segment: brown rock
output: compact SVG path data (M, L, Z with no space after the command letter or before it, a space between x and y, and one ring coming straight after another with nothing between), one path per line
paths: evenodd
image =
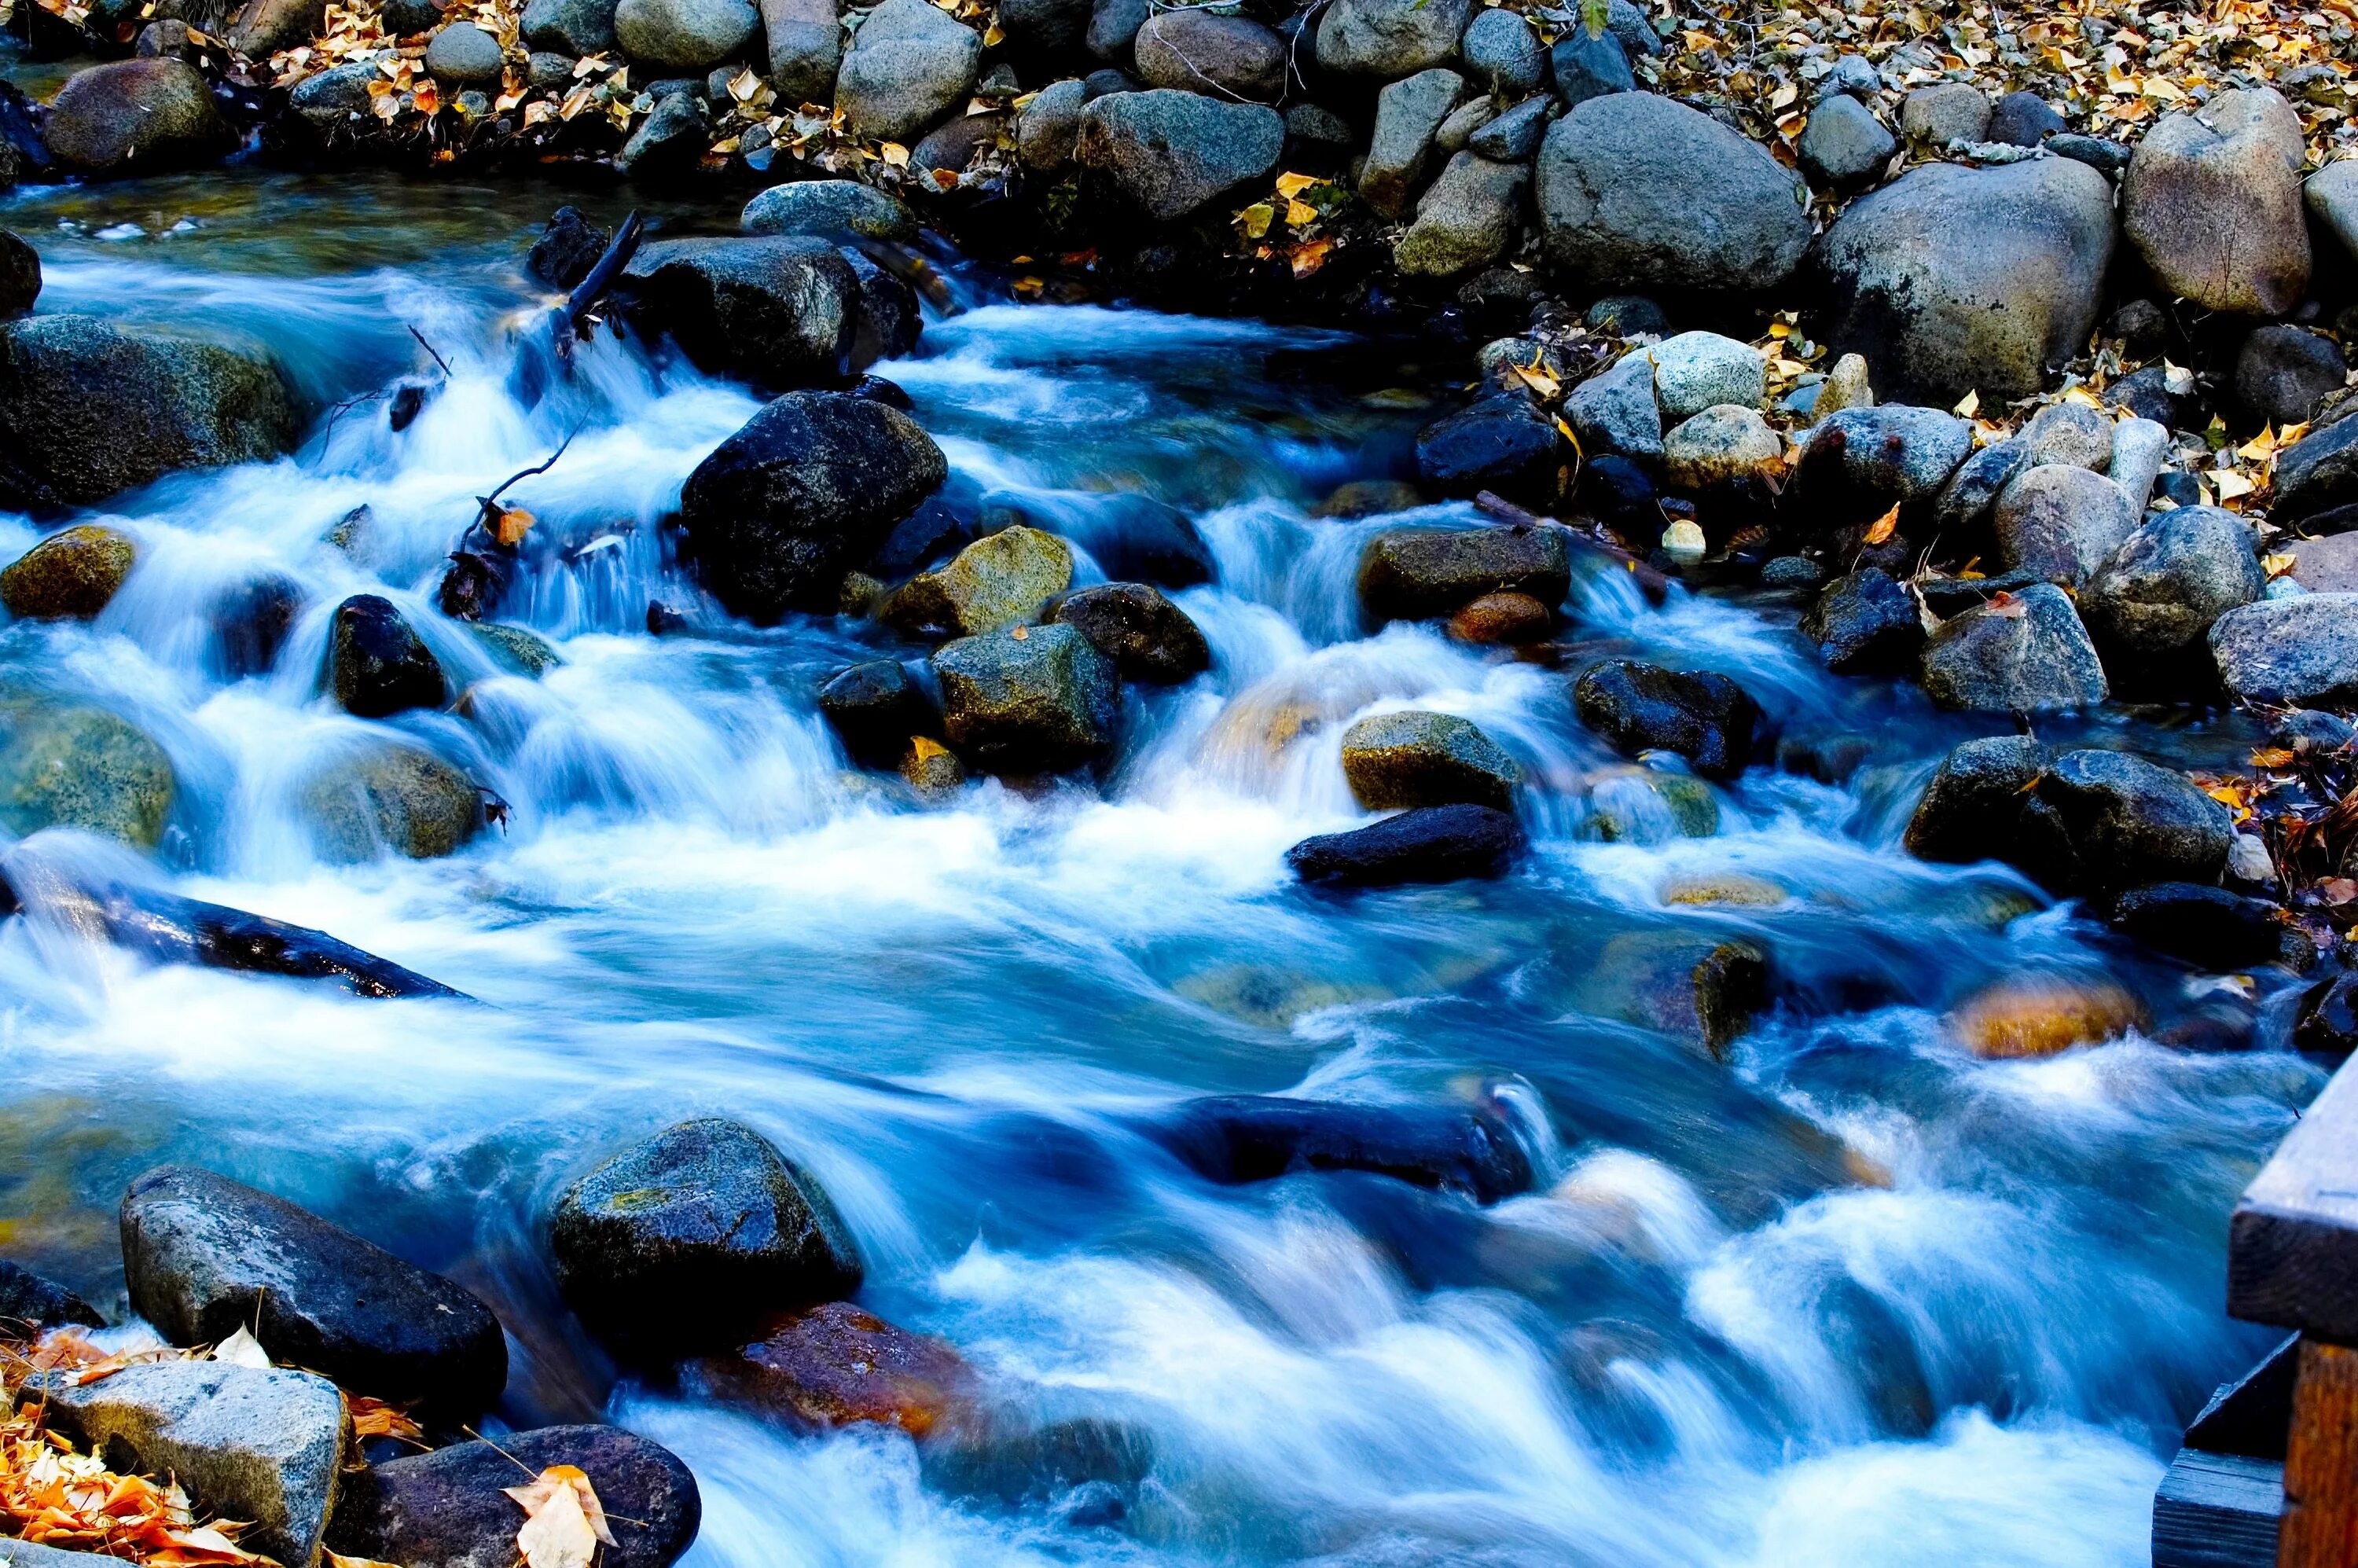
M1284 43L1272 30L1244 16L1221 16L1202 8L1185 7L1153 12L1140 28L1133 43L1138 71L1149 85L1269 103L1275 103L1283 90L1286 62Z
M965 784L965 770L957 756L937 741L924 736L912 737L908 751L898 766L902 777L922 795L933 799L954 792Z
M1449 620L1447 630L1453 639L1468 643L1518 645L1545 640L1552 631L1552 615L1547 606L1531 594L1510 591L1484 594L1463 607Z
M0 573L0 600L13 616L32 619L92 619L101 612L129 575L137 553L130 538L115 530L96 524L71 527L45 538Z
M2358 532L2288 542L2282 548L2295 558L2290 577L2311 593L2358 593Z
M224 38L232 49L254 59L263 59L274 52L303 44L325 30L326 0L246 0L231 19Z
M217 108L202 75L184 61L168 57L114 61L88 68L70 79L52 101L44 130L49 150L58 160L76 171L98 174L148 173L206 164L229 152L237 137Z
M2144 1008L2131 993L2113 982L2048 976L2008 979L1982 990L1959 1009L1950 1021L1951 1034L1966 1049L1985 1059L2015 1059L2050 1056L2078 1045L2110 1040L2146 1023Z
M897 1426L921 1438L961 1415L972 1403L980 1379L946 1343L909 1333L845 1302L829 1302L781 1319L765 1338L729 1356L707 1357L693 1365L717 1394L811 1426L827 1428L867 1422Z
M2288 103L2271 89L2223 92L2193 114L2166 114L2142 139L2121 183L2123 230L2164 287L2206 308L2264 316L2280 315L2301 300L2311 265L2299 172L2306 157L2301 123Z

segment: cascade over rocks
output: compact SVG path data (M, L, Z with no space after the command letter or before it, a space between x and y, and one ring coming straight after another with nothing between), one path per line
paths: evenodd
M330 631L329 685L340 705L358 718L381 719L416 708L440 708L449 697L447 680L439 663L400 611L379 595L355 595L337 607Z
M130 573L136 557L136 547L126 535L103 524L81 524L49 535L0 572L0 601L13 616L27 619L92 619L103 610Z
M1667 750L1686 758L1697 774L1725 780L1740 774L1753 759L1767 728L1758 706L1733 679L1716 673L1680 672L1634 660L1607 660L1585 672L1574 686L1574 707L1583 723L1626 754Z
M439 1415L463 1419L496 1400L506 1380L507 1354L499 1322L473 1294L272 1195L195 1167L168 1164L134 1181L121 1204L121 1227L126 1284L133 1308L175 1345L215 1344L245 1326L276 1362L317 1369L345 1387L393 1401L425 1401Z
M975 766L995 773L1029 773L1061 772L1097 761L1113 749L1120 718L1119 681L1112 663L1075 626L1058 623L995 632L950 643L934 654L931 664L940 679L945 726L950 745Z
M1444 618L1476 599L1495 592L1525 592L1550 608L1561 604L1570 590L1569 549L1563 533L1552 527L1497 526L1464 530L1396 529L1375 535L1362 550L1357 582L1364 614L1371 627L1393 621Z
M412 860L428 860L451 854L473 838L486 822L481 791L460 771L418 747L396 744L364 748L330 761L301 786L298 798L315 852L330 862L353 863L373 860L388 851Z
M729 1355L702 1358L692 1365L695 1375L719 1396L820 1432L862 1422L896 1426L921 1440L971 1417L982 1380L948 1344L903 1330L845 1302L829 1302L794 1313L770 1326L763 1338Z
M1266 1181L1303 1171L1363 1171L1453 1193L1486 1205L1528 1189L1533 1178L1530 1162L1505 1112L1490 1102L1465 1109L1347 1104L1279 1098L1231 1096L1185 1101L1171 1122L1152 1130L1174 1154L1208 1180L1230 1184Z
M762 623L773 622L793 607L833 609L844 570L874 553L896 525L945 481L948 465L939 448L909 416L883 404L839 393L798 391L773 400L697 467L682 491L683 553L701 568L707 585L730 611Z
M846 258L826 240L801 236L763 236L665 241L643 244L624 276L632 318L644 331L668 333L700 369L773 385L838 382L861 367L853 355L860 290L859 280Z
M111 837L143 849L160 843L179 787L169 756L146 732L110 711L87 706L0 705L0 822L20 835L52 827L74 827Z

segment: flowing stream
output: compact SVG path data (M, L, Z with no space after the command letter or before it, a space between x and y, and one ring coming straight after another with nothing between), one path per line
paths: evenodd
M399 435L376 400L314 417L300 452L273 464L173 477L102 510L142 547L132 580L96 622L0 629L0 683L114 708L166 746L181 788L152 877L184 893L319 927L482 1000L389 1001L132 957L34 918L0 926L0 1244L101 1300L120 1299L113 1206L130 1175L171 1158L276 1190L471 1286L513 1334L507 1424L611 1418L671 1444L698 1474L707 1512L690 1568L1060 1563L1689 1565L2143 1563L2151 1491L2190 1411L2268 1342L2222 1316L2226 1210L2322 1075L2268 1042L2271 998L2141 957L2003 870L1917 864L1898 845L1917 787L1967 728L1902 687L1831 679L1792 629L1797 603L1674 593L1657 609L1611 574L1575 584L1572 640L1735 675L1783 722L1790 762L1715 791L1719 832L1687 839L1571 711L1568 673L1450 643L1434 625L1360 631L1352 577L1369 522L1313 515L1337 482L1399 472L1438 387L1341 336L1105 308L984 305L932 313L915 358L884 366L965 477L1033 492L1145 491L1194 514L1218 557L1219 582L1175 596L1211 640L1216 668L1187 687L1131 692L1121 753L1103 785L973 786L943 807L849 769L815 708L816 687L848 662L905 647L874 625L807 618L763 633L727 621L669 565L657 525L693 465L755 410L753 397L601 335L568 386L529 411L508 395L508 324L540 297L520 266L553 190L237 170L0 199L48 264L42 306L266 344L318 410L433 369L412 326L449 362L448 384ZM554 1195L596 1155L693 1113L748 1119L822 1179L859 1238L874 1311L954 1344L1017 1404L1135 1433L1152 1460L1120 1493L968 1484L892 1430L806 1436L615 1373L557 1304L540 1231ZM1293 884L1284 849L1357 820L1337 759L1351 718L1408 705L1472 717L1523 762L1533 858L1509 880L1335 899ZM1369 1174L1207 1185L1141 1130L1202 1092L1508 1107L1540 1166L1535 1190L1488 1207ZM299 783L326 757L392 729L461 765L510 805L508 821L448 860L323 864L298 822ZM1725 1061L1616 1016L1630 942L1661 931L1748 937L1776 957L1776 1003ZM485 491L579 430L561 462L510 492L539 520L519 611L568 661L537 683L505 674L432 603L443 560ZM1949 1042L1943 1013L1996 979L2033 970L2112 977L2144 998L2151 1034L2038 1061L1981 1062ZM359 590L394 599L470 692L467 711L358 721L318 691L328 612ZM272 670L226 679L212 607L271 573L301 584L307 606ZM2248 732L2107 717L2067 736L2192 762L2234 757ZM1776 884L1782 903L1686 904L1665 893L1736 876ZM373 524L352 556L321 539L363 503ZM689 611L690 634L647 635L651 597ZM0 560L38 537L31 522L0 514Z

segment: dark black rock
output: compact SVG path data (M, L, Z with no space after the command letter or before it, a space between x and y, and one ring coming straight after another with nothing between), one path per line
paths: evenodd
M646 609L645 621L646 630L651 636L662 636L680 633L688 630L690 623L686 616L672 607L658 600L650 600Z
M611 241L611 232L590 223L577 209L568 204L557 210L529 254L526 264L533 275L555 289L571 290L584 279Z
M2116 176L2125 171L2133 151L2127 145L2106 138L2067 132L2050 135L2044 145L2050 152L2088 165L2109 176Z
M2153 365L2135 371L2115 382L2105 395L2112 402L2139 416L2176 428L2185 427L2188 411L2187 401L2169 392L2168 373L2164 366Z
M2358 503L2358 416L2351 416L2311 431L2279 454L2275 473L2275 500L2270 519L2282 524Z
M856 367L903 357L914 348L922 330L923 319L915 289L900 276L882 266L858 246L847 244L838 247L858 283L856 315L850 363ZM888 395L883 400L905 410L911 406L904 393L897 400Z
M616 298L636 328L650 336L668 335L698 368L773 388L838 384L865 364L855 354L860 337L862 293L859 277L838 247L827 241L805 236L753 235L649 242L638 250L616 291ZM704 135L698 115L694 135Z
M1553 46L1550 58L1558 95L1569 108L1596 96L1635 91L1635 80L1623 43L1610 32L1593 38L1585 27L1576 27Z
M1380 887L1498 877L1520 857L1527 840L1512 815L1486 806L1454 805L1408 810L1358 829L1305 838L1287 851L1288 864L1304 882L1342 887Z
M1651 539L1659 530L1658 489L1651 475L1639 461L1617 454L1605 454L1589 459L1581 469L1576 494L1583 508L1605 522L1634 528Z
M1584 315L1584 323L1596 331L1623 338L1643 335L1668 336L1671 329L1668 317L1659 305L1646 297L1635 295L1614 295L1596 299Z
M2169 317L2159 305L2148 298L2133 298L2119 306L2104 328L2106 334L2122 340L2134 357L2146 358L2166 344L2173 329ZM2160 365L2150 367L2157 375L2167 373Z
M1887 572L1871 568L1838 579L1827 586L1801 623L1802 633L1817 643L1830 672L1841 675L1897 675L1912 667L1920 654L1926 635L1914 597Z
M42 279L39 258L33 247L15 232L0 228L0 320L29 313L41 290Z
M182 1346L219 1341L247 1326L276 1362L316 1370L351 1390L397 1402L424 1401L438 1418L465 1418L496 1401L506 1380L507 1354L499 1322L482 1302L454 1282L420 1269L281 1198L194 1167L166 1165L134 1181L122 1202L120 1232L131 1306L170 1341Z
M1470 1108L1347 1104L1235 1095L1194 1100L1181 1106L1174 1119L1155 1129L1157 1137L1191 1168L1213 1182L1238 1184L1264 1181L1303 1171L1347 1170L1368 1172L1459 1194L1487 1205L1531 1187L1531 1162L1505 1113L1490 1105Z
M117 887L91 891L74 902L77 911L97 925L114 944L139 952L157 962L179 963L286 978L327 981L352 994L373 998L461 997L463 993L318 931L225 906L200 902L149 889Z
M509 587L514 566L513 557L498 551L460 550L453 552L438 592L438 605L445 615L456 620L480 622L496 619Z
M1994 108L1985 137L1985 141L2024 146L2039 146L2048 137L2069 131L2063 117L2036 93L2019 90L2001 97Z
M1148 584L1116 582L1073 590L1051 600L1039 618L1074 626L1111 662L1123 679L1152 684L1179 684L1193 678L1210 667L1210 649L1199 627L1163 592Z
M79 1296L5 1258L0 1258L0 1338L29 1337L30 1329L73 1325L94 1328L105 1326L104 1319Z
M2222 878L2234 831L2229 811L2181 774L2125 752L2085 750L2062 754L2041 772L2037 787L2039 800L2054 808L2078 860L2083 887L2092 892L2113 892L2174 881L2215 886Z
M1364 616L1372 627L1392 621L1444 618L1486 593L1527 593L1552 610L1561 605L1570 588L1569 549L1563 529L1511 525L1462 530L1406 528L1390 530L1371 538L1362 550L1357 583Z
M905 415L882 404L840 393L800 391L773 400L697 467L682 490L683 553L700 567L712 591L731 612L769 623L795 607L833 610L844 571L871 556L947 475L947 464L938 446Z
M700 1498L694 1476L676 1455L651 1441L613 1427L582 1425L543 1428L502 1435L495 1444L479 1440L387 1461L345 1476L325 1538L330 1548L344 1555L427 1568L506 1568L516 1561L515 1535L523 1512L503 1491L549 1465L570 1465L586 1474L608 1518L616 1543L598 1552L602 1568L666 1568L693 1544L700 1523Z
M2203 504L2202 492L2198 475L2184 470L2166 470L2157 478L2154 493L2180 507Z
M1963 865L1994 860L2015 867L2051 892L2067 892L2079 879L2077 860L2055 808L2033 793L2050 757L2045 748L2030 737L2006 736L1967 741L1952 751L1932 777L1906 829L1904 843L1909 853L1927 860Z
M1487 398L1426 427L1416 438L1416 459L1422 485L1431 494L1468 499L1486 489L1527 504L1552 506L1562 487L1564 472L1554 425L1521 395L1509 395Z
M2345 968L2334 972L2307 989L2300 1001L2292 1033L2293 1045L2300 1051L2342 1060L2358 1049L2358 970Z
M755 1328L766 1314L850 1294L861 1281L859 1251L823 1189L754 1130L726 1119L708 1118L682 1122L611 1158L573 1184L558 1200L550 1228L559 1285L574 1310L593 1330L628 1346L659 1348L667 1357L697 1345L719 1345Z
M2325 334L2299 326L2275 324L2256 328L2246 339L2236 363L2234 384L2237 399L2252 418L2277 427L2304 422L2316 414L2323 397L2343 386L2346 368L2341 345Z
M864 374L847 390L850 395L882 403L906 413L914 408L914 400L904 388L889 379L871 374Z
M2217 887L2184 882L2164 882L2131 891L2116 900L2110 920L2115 926L2147 946L2218 973L2269 962L2277 957L2285 927L2278 907L2264 900L2242 895Z
M899 662L877 660L850 666L831 678L818 692L818 708L855 761L867 767L893 768L915 735L939 736L941 723L923 692Z
M1582 722L1627 755L1656 749L1686 757L1697 774L1725 780L1740 774L1753 758L1765 729L1761 709L1736 682L1719 674L1680 672L1634 660L1610 660L1590 668L1574 684L1574 707Z
M235 680L270 671L305 603L301 585L288 577L274 573L233 589L221 596L212 611L219 670L226 679Z
M357 717L378 719L416 708L440 708L448 697L447 681L438 662L410 624L390 602L375 595L357 595L346 600L335 611L330 634L330 684L339 704Z

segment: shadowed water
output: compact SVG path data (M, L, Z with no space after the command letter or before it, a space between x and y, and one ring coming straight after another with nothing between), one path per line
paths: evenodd
M1573 719L1567 674L1451 643L1434 626L1360 627L1352 577L1376 521L1314 516L1336 482L1400 471L1422 412L1334 336L1136 312L991 305L931 319L916 359L884 367L966 478L1074 506L1091 491L1143 490L1197 517L1221 580L1175 596L1210 639L1215 668L1188 687L1130 694L1121 752L1101 786L975 787L941 809L847 770L813 696L848 661L903 647L872 625L806 618L769 632L730 623L672 568L658 525L692 466L757 406L750 395L600 337L568 385L528 411L508 394L508 327L539 297L518 266L542 210L533 191L251 174L18 194L0 213L44 249L47 311L84 311L267 345L315 407L303 449L274 464L172 478L98 513L138 539L139 568L95 624L0 629L0 684L114 708L158 739L182 783L162 851L144 868L85 843L27 848L326 930L488 1002L382 1001L131 958L38 917L0 926L0 1246L100 1295L120 1291L112 1207L129 1176L164 1158L196 1161L288 1195L482 1292L512 1330L511 1425L603 1414L673 1445L698 1473L707 1509L694 1568L910 1563L2130 1564L2145 1560L2149 1496L2182 1420L2266 1341L2220 1315L2225 1211L2320 1074L2282 1051L2197 1052L2142 1036L2041 1062L1981 1063L1949 1042L1943 1011L1994 979L2031 970L2115 978L2143 996L2159 1033L2241 1038L2266 1000L2136 955L2001 869L1919 865L1897 847L1916 787L1967 728L1907 690L1829 678L1791 629L1793 606L1674 595L1657 609L1612 574L1575 584L1572 637L1737 676L1782 722L1799 761L1850 739L1866 759L1839 785L1761 769L1717 795L1718 835L1680 839L1650 791ZM555 1194L601 1150L705 1111L752 1121L823 1180L860 1239L876 1311L954 1342L1011 1409L1114 1423L1152 1451L1111 1510L1101 1497L952 1473L897 1433L803 1436L614 1376L557 1303L539 1231ZM1523 764L1533 859L1509 880L1334 900L1292 883L1283 849L1357 820L1338 751L1354 717L1409 706L1473 718ZM1201 1091L1511 1106L1541 1166L1536 1190L1487 1207L1369 1175L1209 1186L1144 1134L1158 1114ZM512 806L507 824L446 861L324 864L302 823L303 784L341 751L395 730L461 765ZM1744 935L1776 956L1778 1004L1723 1064L1617 1008L1635 933ZM484 492L572 437L562 461L510 493L535 514L533 570L512 608L568 661L537 683L507 675L432 602L442 562ZM394 599L469 693L468 712L354 720L318 691L328 614L353 591ZM307 606L274 670L227 680L215 627L222 596L274 573L300 584ZM2114 716L2082 732L2190 761L2234 755L2238 731L2155 731ZM412 327L450 363L447 384L402 434L362 395L433 368ZM1779 904L1693 907L1664 890L1740 872L1783 887ZM647 637L651 597L691 610L696 635ZM363 503L373 524L349 556L321 539ZM38 536L29 520L0 516L0 559ZM1600 806L1638 826L1598 842Z

